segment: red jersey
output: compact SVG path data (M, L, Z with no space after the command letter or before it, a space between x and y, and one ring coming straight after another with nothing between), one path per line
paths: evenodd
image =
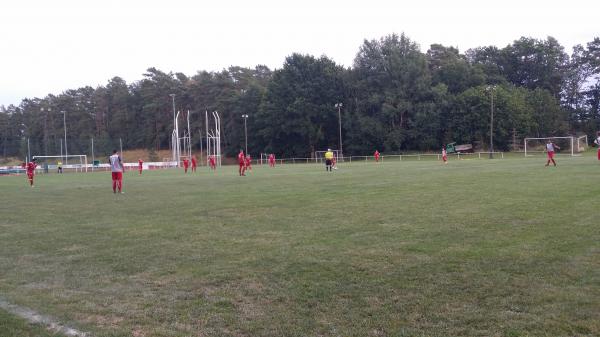
M240 152L238 155L238 161L239 165L245 165L245 156L243 152Z
M28 175L33 174L34 174L35 170L35 169L37 166L37 164L33 162L30 162L26 164L26 170Z
M183 162L184 167L186 167L186 169L189 165L189 163L187 159L184 159Z
M191 160L192 166L195 167L197 166L197 162L195 158L193 157Z
M143 161L141 159L138 161L139 167L141 167L143 166Z
M247 156L245 160L246 164L246 166L250 166L251 164L251 157L249 156Z

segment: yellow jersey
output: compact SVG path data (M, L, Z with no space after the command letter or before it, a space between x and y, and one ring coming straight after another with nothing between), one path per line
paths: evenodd
M325 159L329 160L333 159L334 155L332 151L329 151L325 153Z

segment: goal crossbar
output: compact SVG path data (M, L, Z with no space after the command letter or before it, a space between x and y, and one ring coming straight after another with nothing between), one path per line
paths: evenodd
M79 160L79 164L75 164L63 165L64 168L68 168L70 167L75 168L76 171L79 167L79 170L87 172L88 170L88 166L87 155L72 155L68 154L70 155L60 155L52 156L38 155L32 156L32 158L41 159L58 159L62 161L63 159L74 158L78 158Z
M563 137L532 137L524 138L524 155L528 157L528 147L527 145L529 140L544 140L565 139L570 140L570 155L573 156L577 156L574 152L576 137L578 140L578 137L572 136L565 136ZM531 150L530 150L529 152L536 152ZM579 149L579 145L577 144L578 145L578 149Z

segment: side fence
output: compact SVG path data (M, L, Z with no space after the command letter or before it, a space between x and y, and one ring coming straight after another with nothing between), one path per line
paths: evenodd
M419 161L424 160L441 160L441 154L403 154L401 155L380 155L380 161L400 161L415 160ZM93 164L81 165L75 164L67 165L63 165L63 172L80 172L85 171L89 172L110 170L110 165L106 163L94 166ZM288 158L276 159L276 165L291 164L318 164L324 162L324 158L299 158ZM147 162L143 163L143 170L149 170L173 168L177 167L177 163L170 161L164 161L162 162ZM491 152L477 152L475 153L457 153L449 154L448 157L454 157L457 159L484 159L488 157ZM374 156L347 156L337 159L341 162L370 162L375 161ZM20 166L0 166L0 175L21 174L25 173L25 169ZM57 165L48 165L36 168L36 173L53 173L57 171ZM124 167L126 171L134 171L139 169L138 163L124 163ZM257 165L268 165L268 160L254 159L252 162ZM504 152L493 152L494 157L504 159Z
M402 155L380 155L380 161L389 161L418 160L416 161L425 160L441 160L442 154L404 154ZM305 158L299 157L297 158L288 158L276 159L276 164L299 164L322 163L324 162L324 158ZM448 157L454 157L457 159L484 159L489 156L490 152L477 152L475 153L457 153L449 154ZM375 161L374 156L345 156L337 159L341 162L364 162ZM504 159L504 152L492 152L495 158L499 158ZM257 159L257 164L267 165L268 161L264 160L261 162Z

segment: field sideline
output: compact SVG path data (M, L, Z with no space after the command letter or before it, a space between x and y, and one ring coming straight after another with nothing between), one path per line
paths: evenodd
M112 194L109 173L37 175L35 189L28 188L25 176L0 177L0 299L38 311L95 336L599 336L600 332L600 165L590 152L583 157L558 157L558 167L544 167L544 157L495 160L452 160L448 166L435 161L414 161L341 164L339 170L327 174L323 165L305 164L279 166L273 169L258 166L246 177L237 177L237 167L227 166L214 173L202 167L197 174L184 175L182 170L147 171L141 176L129 171L124 176L124 195Z

